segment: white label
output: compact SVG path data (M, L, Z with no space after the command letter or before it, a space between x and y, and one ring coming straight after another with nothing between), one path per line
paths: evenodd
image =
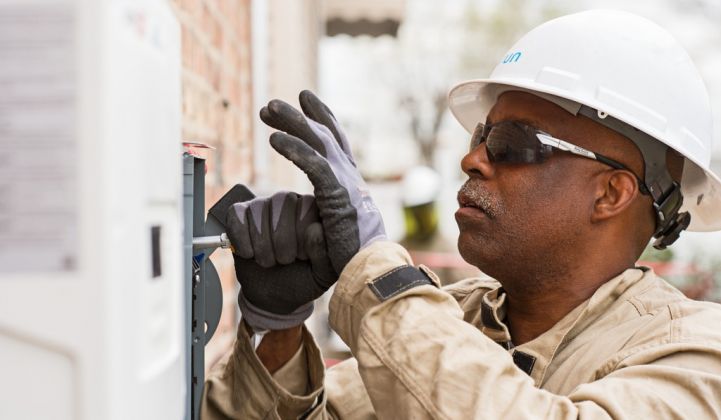
M77 263L78 216L77 211L76 77L75 17L73 4L39 4L27 1L4 3L0 0L0 273L19 273L75 270Z

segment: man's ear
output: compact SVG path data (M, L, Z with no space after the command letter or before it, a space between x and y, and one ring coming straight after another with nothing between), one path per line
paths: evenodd
M629 170L616 169L605 171L599 174L598 173L596 194L591 216L591 222L595 223L607 220L618 215L626 210L640 193L636 177Z

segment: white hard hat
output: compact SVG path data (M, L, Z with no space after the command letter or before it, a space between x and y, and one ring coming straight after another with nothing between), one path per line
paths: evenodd
M561 17L545 23L532 30L514 44L488 78L463 82L449 91L449 106L453 114L466 130L472 132L478 122L483 121L501 93L510 90L528 91L558 104L573 113L592 116L599 122L613 120L625 126L629 125L675 149L686 158L681 184L683 204L680 210L691 214L689 230L702 231L721 230L721 180L709 170L712 146L712 115L708 95L701 77L687 53L667 31L649 20L627 12L606 10L593 10ZM594 116L582 111L592 109Z
M415 166L406 172L401 183L402 189L401 195L404 206L411 207L436 201L440 193L441 181L440 175L436 171L429 167L425 166Z

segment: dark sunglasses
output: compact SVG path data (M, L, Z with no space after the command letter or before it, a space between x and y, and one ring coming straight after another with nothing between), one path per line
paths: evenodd
M644 182L632 171L626 166L614 160L563 140L555 138L549 134L529 125L516 121L505 121L493 124L478 123L471 137L470 150L473 150L482 143L486 143L487 156L492 163L513 163L540 164L550 157L555 149L567 152L603 163L615 169L627 170L636 177L641 193L650 194Z

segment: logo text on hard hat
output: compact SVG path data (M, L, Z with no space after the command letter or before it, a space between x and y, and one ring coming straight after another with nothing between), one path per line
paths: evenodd
M517 62L520 58L522 54L520 51L516 51L518 52L513 52L508 54L501 63L505 63L503 64Z

